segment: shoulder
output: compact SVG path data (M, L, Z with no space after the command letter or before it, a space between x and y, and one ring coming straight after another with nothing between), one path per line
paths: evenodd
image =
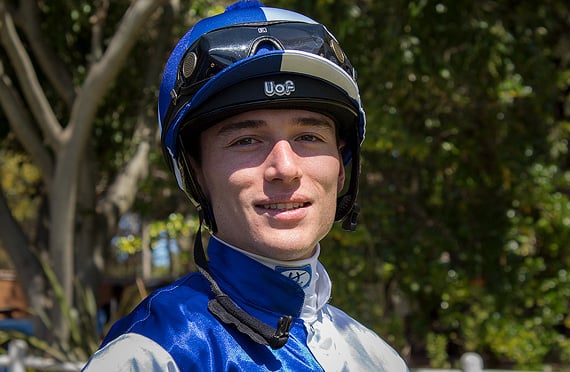
M124 334L135 333L143 335L162 344L161 339L171 336L168 330L174 329L183 324L187 323L189 319L199 319L210 316L207 310L207 303L209 299L209 288L204 278L195 272L177 281L154 291L146 298L130 313L116 322L109 331L103 343L103 347L117 338Z
M176 365L186 365L197 362L209 347L209 333L220 332L218 323L207 309L210 293L208 282L199 274L193 273L171 284L156 290L147 297L129 314L115 323L109 331L99 350L93 356L93 363L97 366L89 370L104 370L101 366L114 365L119 362L124 368L112 368L109 370L132 371L177 371ZM185 343L180 343L179 339L186 339Z
M94 371L122 371L126 372L161 371L177 372L179 369L170 354L156 342L142 335L132 333L128 333L120 336L95 353L84 368L83 371L89 372Z
M347 341L353 353L370 360L375 366L383 366L385 371L407 371L408 368L398 352L376 333L353 318L341 310L331 305L327 304L323 309L323 315L329 319L331 325L337 332L341 333L342 338Z

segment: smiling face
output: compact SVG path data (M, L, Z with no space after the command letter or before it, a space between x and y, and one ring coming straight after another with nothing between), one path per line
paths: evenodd
M312 255L318 242L329 232L334 221L337 195L343 187L345 175L340 155L340 145L337 140L334 122L325 115L303 110L257 110L243 113L229 118L202 132L200 139L201 149L201 164L193 163L200 186L211 202L218 229L216 235L224 241L241 249L267 257L283 260L294 260L308 257Z

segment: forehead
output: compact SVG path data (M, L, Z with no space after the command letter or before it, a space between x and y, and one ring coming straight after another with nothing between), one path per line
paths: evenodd
M242 129L248 129L274 126L279 128L290 127L317 127L323 129L329 129L335 131L336 126L334 120L323 114L306 110L300 110L282 109L278 110L270 109L264 110L257 110L245 112L225 119L213 126L207 131L214 135L221 135Z

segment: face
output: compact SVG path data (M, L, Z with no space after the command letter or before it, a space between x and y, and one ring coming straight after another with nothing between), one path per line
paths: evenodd
M337 142L334 122L328 117L321 114L303 110L258 110L240 114L225 120L201 133L201 164L193 164L200 186L211 202L218 229L217 236L228 243L244 250L267 257L283 260L305 259L313 254L317 244L330 230L334 219L337 195L343 187L345 175L340 154L341 145Z

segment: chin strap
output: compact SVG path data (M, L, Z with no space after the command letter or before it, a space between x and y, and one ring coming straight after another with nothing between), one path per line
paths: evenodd
M342 221L342 229L350 231L355 231L357 226L357 220L360 213L360 208L357 202L359 183L359 179L361 171L360 146L356 140L353 140L352 157L351 172L348 189L344 195L338 196L335 217L335 221Z
M200 213L200 221L194 244L194 259L199 271L208 281L215 296L208 304L209 311L217 317L223 323L235 326L241 333L247 335L254 341L259 344L268 345L273 349L278 349L284 346L288 340L290 328L292 324L292 316L289 315L280 317L276 329L256 318L250 315L234 303L231 298L222 291L210 273L204 251L201 238L202 224L203 219Z
M357 226L358 221L358 217L360 213L360 209L359 204L355 202L352 208L348 213L346 217L343 219L342 226L343 229L349 231L355 231Z

